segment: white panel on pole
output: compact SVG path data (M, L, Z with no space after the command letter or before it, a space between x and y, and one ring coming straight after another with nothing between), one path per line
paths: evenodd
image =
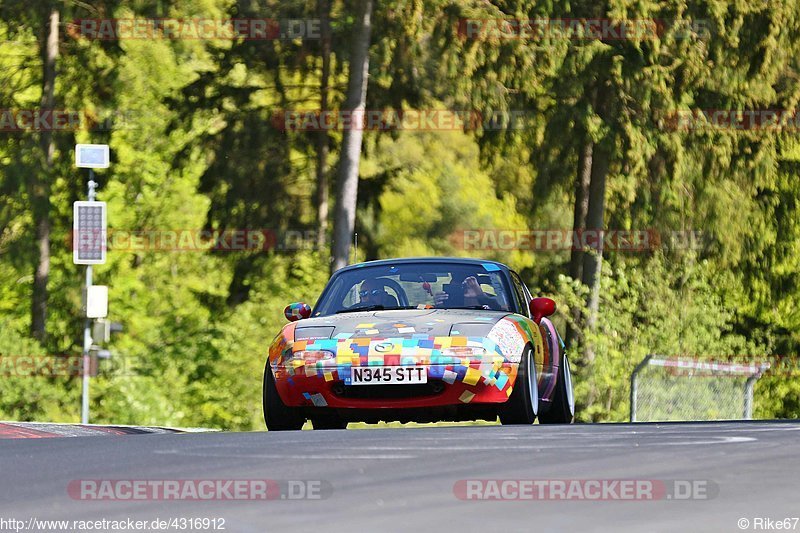
M75 163L78 168L108 168L110 163L109 145L87 144L77 144L75 148Z
M105 318L108 313L108 287L100 285L92 285L87 288L86 297L86 314L87 318Z

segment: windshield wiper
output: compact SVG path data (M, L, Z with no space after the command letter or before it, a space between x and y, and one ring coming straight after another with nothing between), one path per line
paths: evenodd
M440 309L460 309L489 310L493 310L488 305L484 306L485 305L474 305L470 306L454 306L450 307L450 306L442 308Z
M379 310L403 310L418 309L418 306L392 306L388 307L381 305L377 304L375 305L371 305L338 310L337 309L336 314L352 312L372 311Z
M337 310L335 314L353 312L367 311L380 310L384 310L386 306L380 305L368 305L366 306L356 307L345 309Z

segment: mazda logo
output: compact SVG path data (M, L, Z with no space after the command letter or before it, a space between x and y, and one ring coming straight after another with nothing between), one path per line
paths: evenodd
M375 351L381 353L387 352L390 351L393 345L391 342L383 342L376 345L375 346Z

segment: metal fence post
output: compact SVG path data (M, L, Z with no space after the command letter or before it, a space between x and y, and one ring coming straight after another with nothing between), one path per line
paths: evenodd
M745 383L744 398L744 409L743 418L746 420L752 420L753 389L755 381L761 376L752 376L747 379Z
M638 374L649 362L653 355L649 354L636 366L631 374L630 393L630 422L636 422L637 401L638 383Z

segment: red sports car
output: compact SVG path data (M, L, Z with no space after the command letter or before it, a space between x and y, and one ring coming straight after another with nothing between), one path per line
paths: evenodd
M352 265L334 273L313 309L303 302L288 305L284 311L289 321L271 344L265 370L263 395L265 420L268 430L300 429L308 418L315 429L343 428L351 421L423 421L501 420L502 424L532 424L538 416L540 423L572 423L574 416L574 401L570 369L561 337L548 317L556 311L553 299L532 297L517 273L497 262L457 258L387 259Z

